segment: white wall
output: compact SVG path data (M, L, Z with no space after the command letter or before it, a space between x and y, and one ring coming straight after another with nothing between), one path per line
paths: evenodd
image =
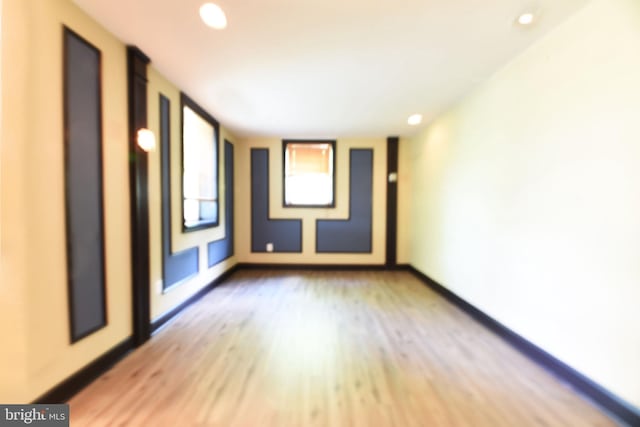
M411 171L412 231L411 264L502 323L633 404L640 405L640 0L595 0L510 63L450 111L439 118L423 132L400 147Z

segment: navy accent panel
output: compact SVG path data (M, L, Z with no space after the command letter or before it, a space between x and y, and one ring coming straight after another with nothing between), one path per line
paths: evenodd
M316 252L323 253L371 253L372 247L372 196L373 174L373 149L350 149L350 185L349 218L345 220L316 220Z
M228 258L234 254L234 236L233 232L234 226L234 211L233 207L234 201L234 156L233 145L225 139L224 146L225 182L225 238L208 243L208 267L211 267Z
M65 159L66 235L69 296L70 334L73 343L106 325L104 240L102 165L101 56L99 50L68 29L64 30L64 103Z
M298 253L302 252L302 219L269 219L269 168L268 149L259 149L251 148L251 220L252 252L266 252L266 243L273 243L275 252L293 252Z
M161 190L162 242L163 288L165 289L178 282L198 273L199 266L198 265L199 251L198 247L191 248L175 253L171 253L171 208L170 164L170 103L169 99L160 94L160 138L161 142L160 146L161 158Z

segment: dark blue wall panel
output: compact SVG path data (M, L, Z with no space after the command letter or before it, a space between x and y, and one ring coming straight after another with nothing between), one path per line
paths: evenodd
M372 194L373 172L373 149L350 149L350 184L349 218L345 220L316 220L316 252L323 253L370 253L372 249Z
M101 52L69 30L64 31L64 87L66 226L70 321L72 343L106 325L104 243L102 169L101 79Z
M233 207L234 201L234 183L233 179L234 173L234 156L233 145L226 140L224 146L225 178L225 238L208 243L208 266L211 267L232 256L234 252L234 236L233 232L234 226L234 211Z
M269 149L253 149L251 151L251 212L252 252L266 252L266 243L273 243L275 252L302 252L302 221L298 219L269 219Z
M161 145L160 149L161 153L161 190L162 242L163 286L165 289L178 282L198 273L198 247L188 249L171 254L171 198L170 175L170 103L169 99L160 94L160 134Z

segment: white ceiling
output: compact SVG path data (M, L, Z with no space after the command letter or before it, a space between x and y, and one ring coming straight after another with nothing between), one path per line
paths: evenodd
M157 69L238 136L258 135L294 138L407 135L417 130L407 125L407 117L415 112L425 115L423 126L532 43L585 4L586 0L210 0L220 5L227 15L228 27L222 31L210 29L201 22L198 11L204 0L73 0L82 8L127 44L134 44L149 56ZM534 26L526 29L514 24L516 17L527 9L539 10L539 19Z

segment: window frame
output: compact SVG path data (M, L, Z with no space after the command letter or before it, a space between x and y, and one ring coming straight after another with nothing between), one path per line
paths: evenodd
M288 139L282 139L282 204L283 208L296 208L331 209L336 207L336 161L337 155L336 144L336 140L328 140L316 139L310 140ZM316 144L329 144L333 153L332 166L332 196L331 203L327 204L286 204L286 153L288 144L307 144L311 145Z
M187 95L181 92L180 95L180 107L181 127L180 131L181 151L181 176L180 181L182 222L182 229L183 233L191 232L216 227L220 225L220 182L219 178L220 172L219 146L220 140L219 124L217 120ZM216 217L215 221L202 220L191 226L187 226L185 222L185 213L184 174L185 170L184 159L185 148L184 139L184 107L188 107L195 113L212 126L215 140L214 143L215 162L212 163L215 168L214 175L214 185L216 196Z

